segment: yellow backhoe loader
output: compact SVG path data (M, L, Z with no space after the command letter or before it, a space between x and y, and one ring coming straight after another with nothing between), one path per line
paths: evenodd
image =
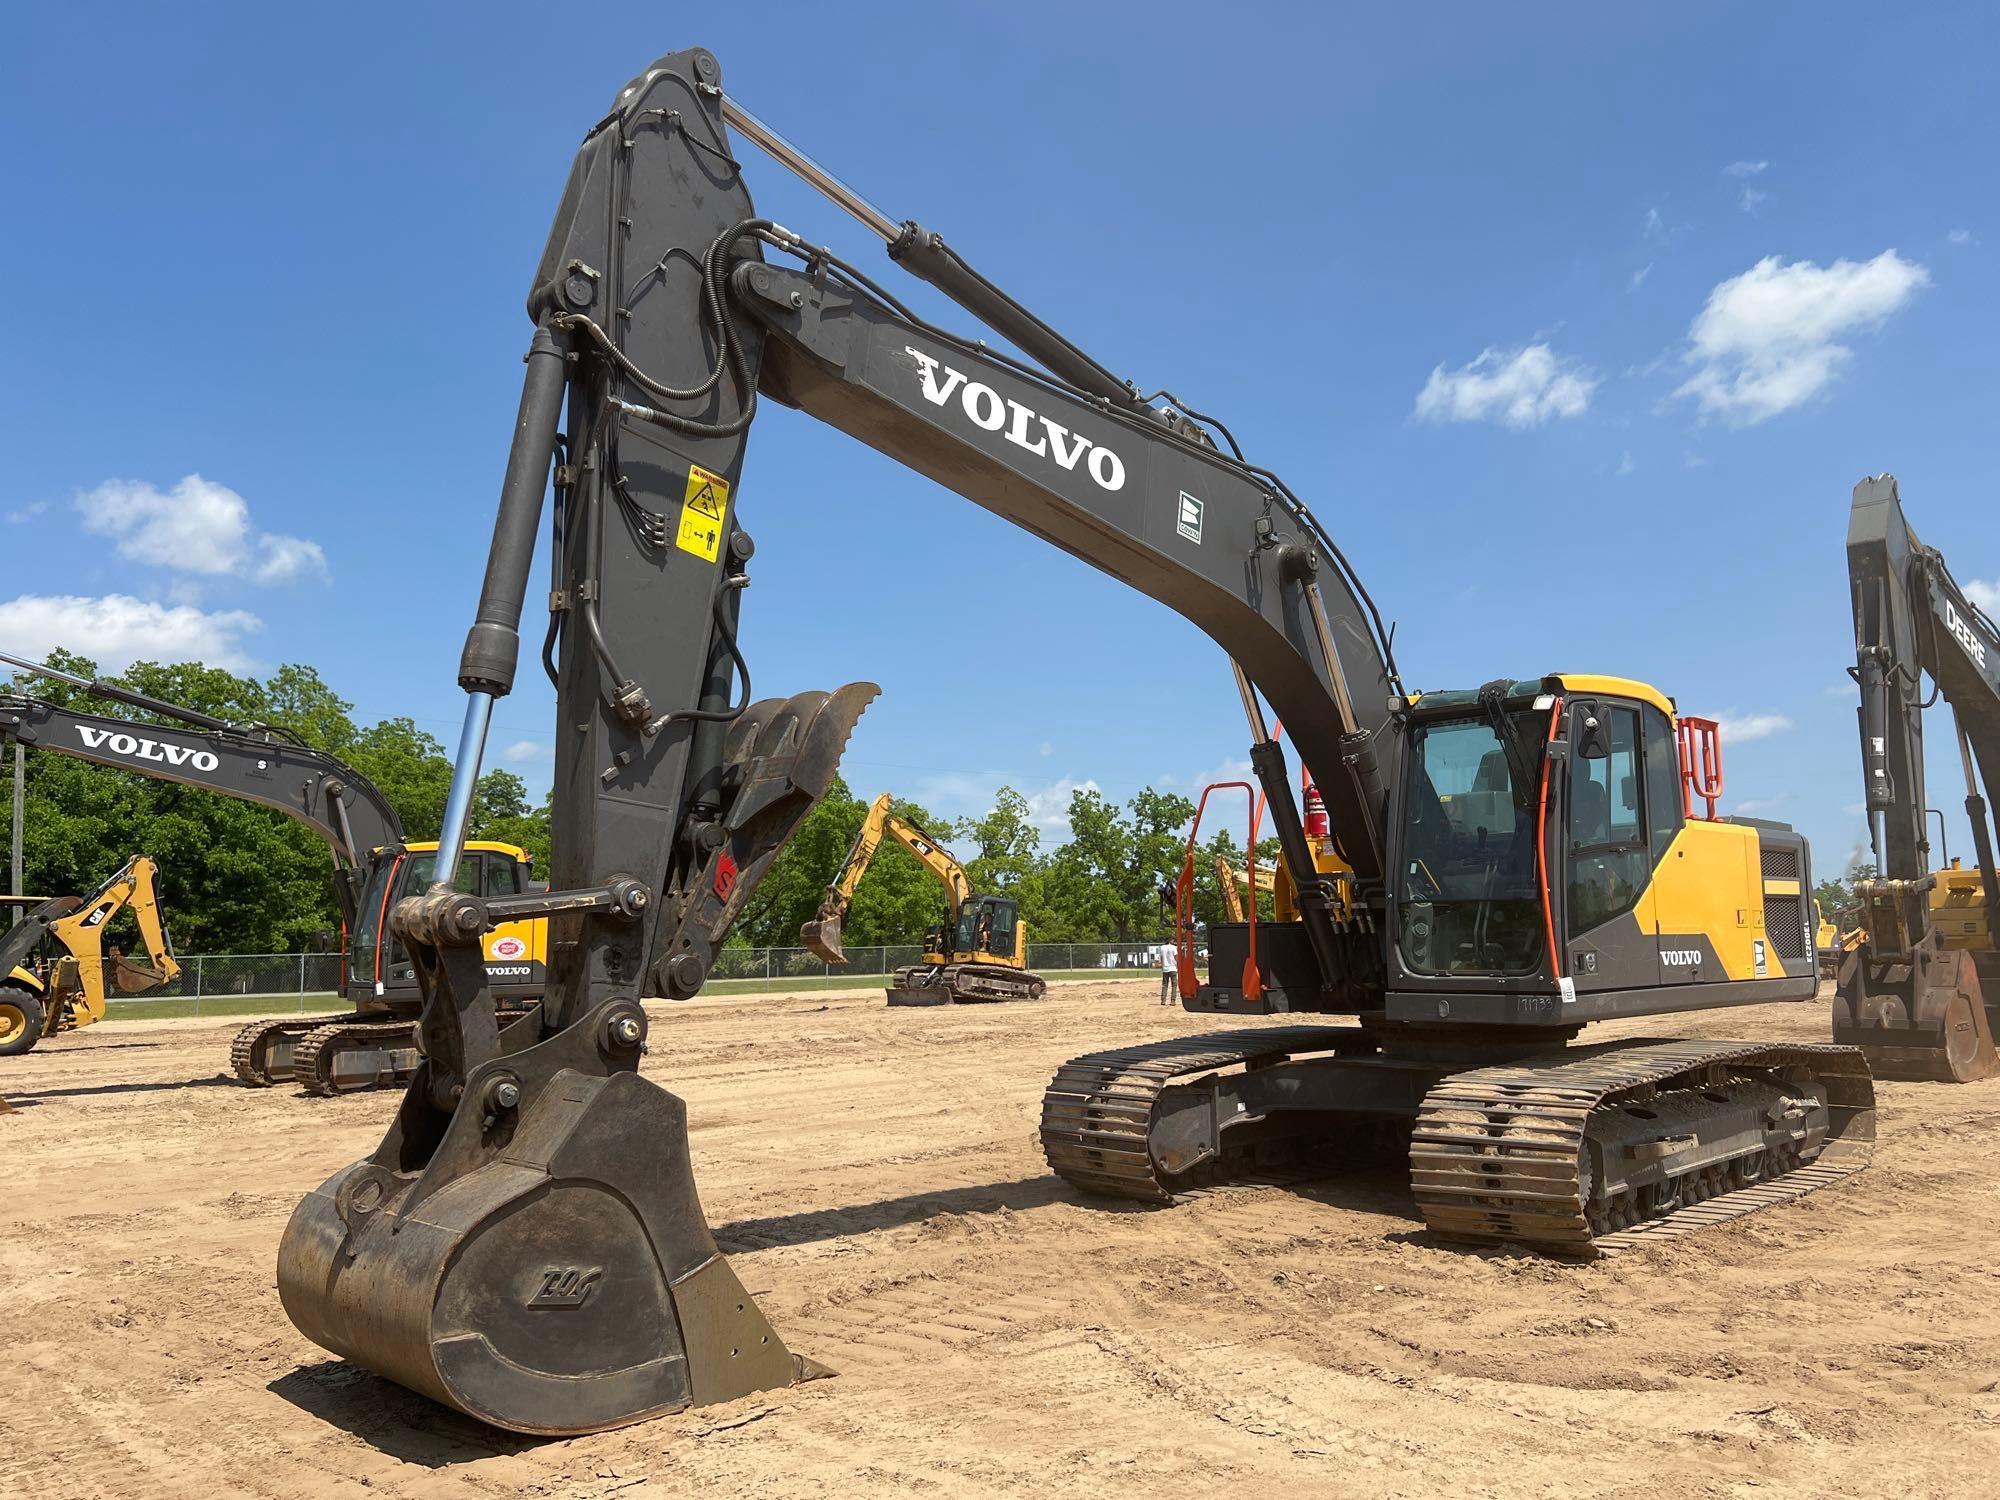
M156 863L150 857L137 855L86 897L5 898L5 904L30 907L23 918L0 938L0 1056L26 1054L45 1035L88 1026L104 1018L109 994L135 995L172 981L180 973L160 911ZM129 905L148 951L145 965L104 944L109 921Z
M846 964L840 929L853 897L885 835L914 856L945 887L950 904L945 923L926 929L923 962L898 968L886 993L889 1005L933 1005L1043 998L1047 982L1026 970L1027 928L1012 897L974 894L966 871L950 852L909 819L891 813L891 795L876 797L838 874L828 888L815 920L801 925L802 944L829 964Z

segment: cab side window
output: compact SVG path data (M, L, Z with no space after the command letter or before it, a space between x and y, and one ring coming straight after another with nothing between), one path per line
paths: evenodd
M1569 931L1574 937L1632 909L1650 873L1644 806L1638 711L1630 707L1606 706L1610 732L1610 754L1596 760L1574 759L1570 779L1570 876L1568 890Z
M1665 714L1648 704L1642 711L1645 745L1645 788L1647 819L1653 862L1658 863L1681 828L1683 820L1678 753L1672 726Z
M514 895L519 893L521 888L521 868L519 862L508 855L495 852L488 852L483 856L486 861L483 894L489 897Z

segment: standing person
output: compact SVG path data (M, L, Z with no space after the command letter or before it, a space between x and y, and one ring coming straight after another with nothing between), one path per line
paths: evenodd
M1178 989L1176 948L1172 942L1161 945L1160 956L1162 980L1160 1004L1164 1006L1178 1003L1180 998Z

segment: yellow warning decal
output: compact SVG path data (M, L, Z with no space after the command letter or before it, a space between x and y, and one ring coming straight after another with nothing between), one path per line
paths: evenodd
M690 465L676 543L680 549L714 563L719 558L729 491L727 480L698 466Z

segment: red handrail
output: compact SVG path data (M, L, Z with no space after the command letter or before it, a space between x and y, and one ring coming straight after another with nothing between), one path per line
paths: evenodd
M1257 809L1257 790L1247 781L1213 783L1203 789L1187 842L1183 865L1176 888L1176 909L1175 920L1177 988L1183 1000L1193 1000L1199 988L1194 966L1193 917L1193 896L1196 842L1209 795L1217 789L1244 789L1250 809L1251 838L1246 857L1249 879L1248 926L1248 950L1240 987L1246 999L1261 999L1264 990L1257 958L1257 905L1255 834Z
M1705 819L1711 821L1717 820L1716 807L1724 788L1722 759L1718 720L1682 715L1677 724L1680 770L1683 786L1684 816L1695 818L1694 801L1699 798L1706 804Z

